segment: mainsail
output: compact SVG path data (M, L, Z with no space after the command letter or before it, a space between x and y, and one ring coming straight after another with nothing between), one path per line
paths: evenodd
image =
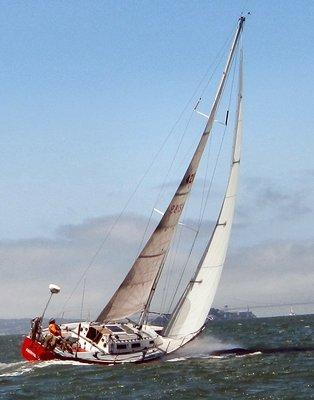
M239 79L238 98L236 114L235 134L230 174L225 196L222 205L214 230L193 278L189 283L174 312L164 332L165 337L179 340L177 347L181 347L201 330L205 322L216 292L226 255L233 220L235 204L240 158L242 134L242 89L243 85L242 70L242 52L241 52L239 72Z
M156 286L162 267L188 196L191 190L198 166L210 134L226 81L234 56L242 29L245 18L241 17L237 28L223 75L212 106L208 121L195 152L181 182L160 222L137 258L129 272L122 283L98 317L97 321L101 322L116 321L141 311L147 310L152 296L152 291Z

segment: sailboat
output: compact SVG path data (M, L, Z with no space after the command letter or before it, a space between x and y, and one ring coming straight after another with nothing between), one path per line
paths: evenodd
M74 360L87 363L100 364L140 363L158 359L181 348L201 333L205 327L208 314L216 292L227 251L234 213L240 158L242 123L243 82L242 73L242 50L239 45L246 17L241 16L238 21L226 63L206 124L194 153L179 185L160 221L143 248L123 281L95 321L77 322L61 324L62 335L55 346L49 346L47 342L49 328L43 328L43 317L52 296L61 290L57 285L50 285L50 297L42 316L34 319L30 333L23 341L21 351L24 358L29 361L38 361L55 359ZM214 124L216 115L231 67L235 61L236 54L239 54L239 74L232 157L228 182L218 217L205 249L195 270L165 326L154 325L149 318L150 307L167 258L172 241L182 213L189 195L203 154ZM135 315L140 315L135 323L130 317Z
M292 305L290 308L289 316L295 316L296 314L294 311Z

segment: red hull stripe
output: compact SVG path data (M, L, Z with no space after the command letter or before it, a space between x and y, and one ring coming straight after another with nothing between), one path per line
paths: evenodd
M28 361L45 361L55 359L56 357L52 351L48 350L38 342L37 341L33 341L28 337L26 337L23 342L21 348L21 353L24 358Z

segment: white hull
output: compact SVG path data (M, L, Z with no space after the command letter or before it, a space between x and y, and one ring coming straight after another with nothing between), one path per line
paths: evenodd
M134 325L130 323L124 324L120 323L106 324L98 324L86 322L77 323L61 324L62 336L53 347L50 345L48 328L34 334L30 333L25 340L22 349L22 355L30 361L42 361L52 359L71 360L85 363L100 364L105 364L140 363L152 361L160 358L167 354L171 353L182 347L197 336L200 332L194 333L182 338L174 338L164 337L159 334L163 328L158 326L146 325L140 330Z

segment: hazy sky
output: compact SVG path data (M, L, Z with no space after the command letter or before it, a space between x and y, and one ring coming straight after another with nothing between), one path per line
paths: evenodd
M314 56L314 1L308 1L87 1L71 1L19 1L1 2L0 26L1 134L2 139L0 193L2 199L0 233L0 317L31 316L40 312L47 295L47 286L51 281L60 284L63 289L50 312L59 310L105 236L107 230L139 181L202 77L234 29L241 10L250 11L244 34L245 62L245 96L244 141L236 219L226 266L214 304L236 306L248 304L313 302L314 218L313 210L314 152L313 74ZM181 127L163 151L96 260L87 277L85 310L95 317L125 275L138 250L145 223L179 140ZM185 142L185 152L195 146L202 121L195 116ZM186 159L182 154L179 165L166 180L171 183L181 176ZM67 306L68 314L79 315L81 291L73 296L73 306ZM295 312L313 312L313 306L295 306ZM160 208L164 207L174 187L170 185ZM224 183L218 183L213 202L217 201ZM269 311L286 314L289 306ZM196 188L196 195L202 191L200 182ZM188 215L192 223L196 216L192 213ZM209 110L205 102L201 111ZM225 118L223 109L218 118ZM208 215L209 222L215 215Z

